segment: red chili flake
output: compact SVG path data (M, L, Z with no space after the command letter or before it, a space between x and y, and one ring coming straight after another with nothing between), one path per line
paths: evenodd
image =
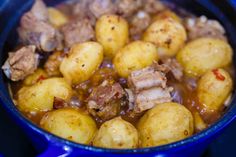
M42 75L40 76L39 77L36 82L38 82L42 80L47 79Z
M225 77L220 73L218 69L216 69L212 70L212 71L216 77L216 79L221 80L219 81L224 81L225 79Z

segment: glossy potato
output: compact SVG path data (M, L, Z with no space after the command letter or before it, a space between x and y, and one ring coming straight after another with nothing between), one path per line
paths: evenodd
M137 148L138 144L138 133L136 129L133 125L128 122L124 120L119 117L117 117L102 124L102 125L98 131L93 141L93 145L95 146L109 148L116 148L120 149L131 148Z
M209 113L215 112L220 110L223 106L224 102L230 94L232 90L233 86L232 80L229 74L225 70L221 69L214 69L216 70L209 71L201 77L198 83L197 90L197 94L201 107L202 108L204 112Z
M199 38L188 43L177 55L177 59L182 66L183 66L185 74L186 74L191 77L198 77L205 73L206 71L227 66L231 63L232 59L232 49L228 43L222 40L210 38Z
M195 131L199 132L200 131L204 130L207 126L207 125L202 118L198 112L194 112L193 114L194 120L194 125Z
M113 60L113 62L115 69L118 73L120 76L124 77L128 77L128 76L132 71L136 70L141 69L152 64L153 62L158 60L158 56L156 46L148 42L140 41L136 41L129 44L123 48L118 52Z
M154 21L168 18L172 18L173 20L177 20L176 21L181 23L182 22L180 17L173 12L174 11L168 10L164 10L166 11L163 11L159 13L152 18L152 22L156 22Z
M47 74L43 69L39 68L34 72L35 73L29 75L25 78L23 82L25 86L26 85L32 85L40 81L41 80L46 79L48 77Z
M103 15L97 20L95 29L96 37L97 41L103 45L104 49L104 54L109 57L112 58L116 54L118 50L124 46L128 41L129 33L128 28L128 24L126 21L126 20L119 16L115 15Z
M28 112L48 111L52 109L53 109L53 105L54 97L57 97L66 100L66 101L70 99L72 95L72 90L70 86L66 81L64 78L50 78L48 79L42 80L31 86L27 86L23 87L18 91L17 96L18 96L17 103L18 107L21 111Z
M97 130L96 124L94 120L88 115L74 109L64 108L65 109L60 109L49 112L44 115L40 122L41 127L54 134L66 139L79 143L85 144L89 144L94 136Z
M71 49L67 57L64 58L60 66L60 70L63 75L69 82L73 84L82 82L88 79L100 65L103 59L103 48L99 43L93 42L86 42L79 44L75 44Z
M138 130L141 143L141 147L146 147L157 146L167 144L169 143L178 141L190 136L193 134L193 118L191 112L188 110L182 105L175 103L162 103L164 104L159 104L144 114L144 115L140 120L138 124Z
M57 28L62 26L68 22L68 19L66 15L65 15L57 9L55 8L49 7L48 9L49 21L53 26L57 27Z
M158 52L159 56L168 57L174 56L178 51L178 50L184 46L185 42L187 37L186 32L184 28L181 23L171 18L165 18L163 19L157 20L149 26L145 32L144 31L143 40L146 41L151 42L157 46L158 48Z

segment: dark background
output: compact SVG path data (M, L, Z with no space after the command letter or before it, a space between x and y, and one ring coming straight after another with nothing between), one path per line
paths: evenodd
M5 157L29 157L34 156L37 154L30 142L26 137L19 127L9 118L4 109L3 109L0 104L0 154L4 156ZM213 141L211 145L209 147L204 153L204 157L236 157L236 119L223 133L223 134Z

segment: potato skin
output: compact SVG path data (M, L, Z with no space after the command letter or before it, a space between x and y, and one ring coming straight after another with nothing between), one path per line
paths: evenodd
M177 14L170 10L166 10L164 11L163 11L159 13L152 18L152 22L156 22L154 21L168 18L173 18L171 19L175 20L180 23L182 22L181 19Z
M93 141L93 145L95 146L109 148L125 149L130 148L137 148L138 144L138 133L136 129L133 125L119 117L114 118L114 119L104 122L98 131Z
M49 112L44 115L40 122L41 127L54 134L66 139L79 143L85 144L89 144L94 136L97 130L96 124L94 120L88 115L77 110L69 108L62 108L64 109L60 109Z
M141 147L146 147L157 146L166 144L180 140L192 135L193 133L193 118L191 112L188 110L182 105L175 103L162 103L164 104L159 104L144 114L144 115L140 120L138 124L139 138L141 142Z
M68 20L67 16L62 13L62 12L55 8L51 7L48 8L49 21L53 26L58 28L67 23L68 21Z
M17 102L18 108L22 111L27 112L31 112L48 111L52 109L53 109L53 105L54 97L57 97L65 100L69 100L72 95L72 90L70 86L66 81L64 78L50 78L48 79L42 80L31 86L27 86L23 87L18 91L17 95L18 97Z
M230 94L232 90L233 86L233 82L232 79L229 74L225 70L221 69L216 69L209 71L201 77L199 81L198 80L197 92L197 96L201 106L201 110L202 108L204 112L209 113L215 112L219 111L222 107L224 102Z
M136 70L141 69L152 64L153 62L158 60L158 56L156 47L152 43L141 41L134 41L127 45L118 52L113 60L113 62L115 69L121 77L128 77L128 76L132 71Z
M177 59L182 66L183 66L185 74L186 74L191 77L198 77L205 73L206 71L211 70L217 68L221 68L229 65L232 61L232 49L228 43L222 40L210 38L199 38L188 43L177 55Z
M173 56L177 53L179 49L183 47L185 43L187 37L186 32L184 28L181 23L171 18L163 18L165 19L160 19L151 24L144 33L143 38L144 41L152 42L154 44L158 47L158 52L159 56L164 57L169 57Z
M29 75L24 79L23 84L29 86L34 84L41 80L46 79L48 77L47 74L43 69L39 68L35 71L35 72Z
M120 48L121 48L128 42L129 36L128 24L125 19L119 16L115 15L103 15L97 20L95 28L96 38L98 42L102 44L104 48L104 52L105 56L112 58L114 57L114 56Z
M86 42L79 44L75 44L71 49L67 57L64 58L60 66L60 70L63 75L66 79L68 81L73 84L78 83L80 83L88 79L100 65L103 59L103 48L99 43L95 42Z

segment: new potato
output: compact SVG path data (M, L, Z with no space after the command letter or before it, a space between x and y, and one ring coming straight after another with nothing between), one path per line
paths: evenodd
M49 21L52 25L56 27L60 27L67 23L68 21L68 20L67 16L62 13L62 12L55 8L49 7L48 9Z
M39 68L35 71L35 72L29 75L25 78L23 82L25 86L26 85L32 85L43 79L47 78L48 77L47 74L43 69Z
M112 58L116 54L118 50L124 46L128 41L129 37L128 22L127 24L126 20L119 16L115 15L103 15L97 20L95 28L96 37L97 41L103 45L104 49L104 54L109 57Z
M138 144L138 133L136 129L133 125L128 122L124 120L119 117L117 117L102 124L102 125L98 131L93 141L93 145L95 146L109 148L117 148L121 149L130 148L137 148Z
M186 32L182 24L176 20L175 20L171 18L163 18L165 19L160 19L151 24L144 33L143 38L144 41L150 42L156 45L158 49L158 52L159 56L168 57L174 56L178 51L179 49L183 47L187 38Z
M199 38L188 43L177 55L177 59L182 66L183 66L185 74L186 74L191 77L198 77L204 74L206 71L211 70L217 68L221 68L229 65L232 61L232 49L229 44L225 41L217 39L209 38Z
M164 104L159 104L155 107L145 113L143 117L140 120L137 126L141 143L141 147L146 147L157 146L162 145L181 140L192 135L194 130L193 125L193 117L190 111L186 109L183 105L175 103L162 103Z
M156 22L154 21L164 19L171 18L174 20L175 20L180 23L182 22L180 17L172 11L170 10L166 10L164 11L163 11L159 13L152 18L152 22Z
M53 109L53 105L54 97L60 98L67 101L71 98L72 94L72 90L70 86L66 81L64 78L50 78L38 82L35 84L31 86L25 86L20 89L17 94L18 97L17 102L18 108L22 111L27 112L31 112L48 111Z
M103 48L99 43L95 42L86 42L79 44L75 44L71 49L67 57L64 58L60 66L60 70L66 80L73 84L78 83L80 83L90 78L95 71L99 66L101 63L103 59Z
M94 120L88 115L74 109L64 108L65 109L60 109L49 112L44 115L40 122L41 127L54 134L66 139L76 142L84 144L89 144L94 136L97 130L96 124Z
M113 60L113 62L115 69L121 77L128 77L128 76L132 71L136 70L141 69L152 64L153 62L158 60L158 56L156 46L151 43L143 41L134 41L127 45L118 52Z
M209 71L201 77L198 83L197 90L197 94L201 107L206 113L210 113L219 111L222 107L224 103L224 102L230 94L232 90L233 86L233 82L232 79L229 74L225 70L221 69L215 69L210 71Z

